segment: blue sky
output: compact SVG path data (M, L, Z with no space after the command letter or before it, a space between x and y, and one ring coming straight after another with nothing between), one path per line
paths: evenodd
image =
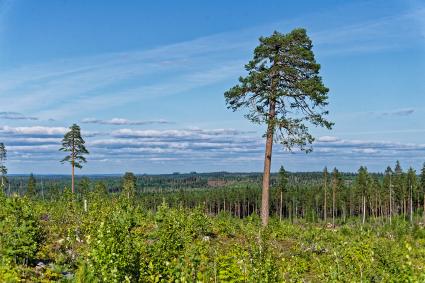
M275 30L286 33L297 27L305 27L313 41L317 61L322 65L321 74L330 91L329 117L335 124L334 130L310 129L317 138L312 154L286 152L275 144L272 170L283 164L290 171L309 171L336 166L344 171L353 171L364 164L372 171L381 171L399 159L404 167L412 166L418 170L425 159L425 129L421 122L425 120L425 1L154 1L44 1L0 0L0 138L9 150L7 165L11 173L68 173L69 167L58 163L62 156L58 151L61 137L68 126L75 122L81 125L91 154L81 173L121 173L129 170L138 173L160 173L198 171L262 171L264 127L249 124L241 112L234 113L226 108L223 93L237 82L237 78L244 73L243 65L250 59L259 37L269 35Z

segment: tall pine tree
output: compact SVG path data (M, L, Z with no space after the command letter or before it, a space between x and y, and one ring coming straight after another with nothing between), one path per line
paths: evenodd
M307 124L324 127L329 129L334 125L323 117L329 113L323 109L328 103L328 88L325 87L319 74L320 66L316 62L312 48L312 43L305 29L296 29L286 35L275 31L270 37L261 37L259 46L255 48L253 58L245 67L248 72L248 76L239 78L239 84L224 93L228 107L235 111L242 107L248 109L247 118L254 123L266 124L267 128L265 135L266 139L264 169L263 176L261 217L263 226L268 225L269 215L269 191L271 162L273 141L280 142L286 149L290 150L296 147L308 152L312 150L310 146L314 139L310 133Z
M86 163L86 159L85 159L84 155L89 153L85 146L85 142L81 135L81 131L79 125L73 124L69 129L71 130L65 134L62 143L62 148L59 150L69 153L65 158L61 160L61 163L70 162L72 169L72 193L76 192L75 191L74 183L75 171L75 167L81 169L82 167L82 163Z

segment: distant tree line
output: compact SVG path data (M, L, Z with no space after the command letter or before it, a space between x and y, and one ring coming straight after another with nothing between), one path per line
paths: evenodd
M412 222L425 220L425 163L419 175L411 168L404 172L398 160L394 168L388 167L384 174L369 173L366 167L360 167L357 173L340 173L336 168L329 172L326 167L323 172L289 173L282 166L278 174L272 174L270 197L270 214L281 219L304 220L314 222L322 221L334 225L357 216L363 223L369 219L391 222L394 217L400 217ZM88 194L95 192L107 196L122 195L128 199L140 203L143 207L154 211L164 202L173 207L181 206L190 208L202 206L208 214L228 213L239 218L261 213L261 173L220 173L164 175L135 175L128 171L123 177L106 176L82 177L77 179L75 195L77 199L86 198ZM68 181L65 177L55 176L36 177L32 174L28 176L13 176L8 178L12 186L11 192L47 200L54 200L60 197ZM225 180L227 185L219 187L207 187L208 180Z

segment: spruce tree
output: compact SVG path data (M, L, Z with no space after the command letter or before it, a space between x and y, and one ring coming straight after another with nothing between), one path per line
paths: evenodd
M261 218L264 226L268 224L269 214L269 191L271 162L273 141L280 142L285 149L292 150L295 146L306 152L311 151L311 143L315 140L308 129L308 124L324 127L330 129L334 125L323 117L329 113L323 109L328 103L328 88L325 87L319 74L320 66L316 62L312 48L312 42L308 36L305 29L296 29L286 35L275 31L270 37L261 37L259 46L255 48L253 58L245 67L248 73L246 77L239 77L239 83L224 94L229 108L235 111L242 107L248 110L246 117L251 121L260 124L266 124L267 129L265 133L266 140L262 192Z
M410 167L407 173L406 180L407 183L406 186L408 189L408 196L409 204L408 202L409 208L409 219L412 224L413 222L413 196L416 189L416 182L417 184L416 175L416 171L412 168Z
M337 207L336 204L336 195L342 183L342 180L341 175L336 167L335 167L332 173L332 224L334 228L335 226L335 220Z
M405 175L399 161L397 159L394 171L394 182L395 196L397 197L398 201L398 209L403 215L403 217L405 217L407 210L407 205L406 200L407 196L406 189Z
M326 225L327 217L327 194L328 176L329 176L328 171L326 166L323 171L323 180L324 196L323 213L323 218Z
M356 180L356 185L359 192L361 196L362 202L362 224L366 223L365 222L366 216L366 197L368 193L370 181L369 175L366 167L361 166L359 170L358 169L358 174Z
M27 195L30 197L34 197L36 194L36 180L33 174L31 173L29 177L28 182Z
M384 189L388 189L389 194L389 204L388 211L390 225L392 223L392 219L393 207L392 208L393 200L393 191L392 186L393 188L393 182L392 178L393 172L390 166L388 166L385 172L383 183Z
M72 193L76 192L75 191L74 184L75 171L75 167L81 169L82 167L82 163L86 163L86 159L85 159L84 155L89 153L85 146L85 142L81 135L81 131L79 125L73 124L69 129L71 130L65 134L62 143L62 148L59 150L70 153L61 160L61 163L70 162L72 169Z
M283 166L281 166L279 171L278 178L278 187L280 194L280 200L279 215L280 221L282 220L283 206L283 195L286 190L287 192L288 177L287 173Z

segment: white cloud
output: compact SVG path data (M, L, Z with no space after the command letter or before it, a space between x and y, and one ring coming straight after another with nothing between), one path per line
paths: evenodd
M46 136L54 136L61 135L63 136L68 130L67 128L63 127L50 127L38 126L22 127L18 127L0 126L0 134L17 135L37 136L41 135Z
M359 153L370 154L375 154L379 152L378 150L369 148L361 149L355 149L357 148L353 149L353 152Z
M0 112L0 119L13 120L40 120L36 117L30 116L27 116L21 113L17 112Z
M332 136L322 136L318 138L315 140L318 142L335 142L340 140L339 138Z
M7 126L0 126L0 135L7 138L14 137L24 136L37 138L38 137L63 137L64 134L69 131L69 128L63 127L59 127L37 126L13 127L5 125ZM101 134L97 132L83 131L82 130L82 134L87 137L91 137Z
M147 164L154 161L171 163L188 162L199 164L217 164L217 166L237 166L243 166L244 161L260 162L263 158L264 144L263 138L257 133L228 129L194 129L145 130L121 129L111 132L109 137L107 132L86 136L87 146L91 153L88 157L89 162L100 162L107 159L122 163L131 162L143 162ZM314 149L313 153L309 155L302 154L298 151L292 154L284 151L280 145L276 144L274 148L274 162L297 162L301 160L316 163L320 160L328 160L335 163L342 162L360 164L366 164L378 160L384 164L389 164L398 159L416 160L425 153L425 144L401 143L386 141L379 141L348 139L343 139L333 136L321 136L313 145ZM59 152L61 136L68 129L64 127L15 127L1 126L0 131L0 138L6 145L9 155L9 162L24 161L43 162L59 160L63 157L63 153Z
M158 120L138 121L132 121L127 119L121 118L113 118L109 120L104 120L92 118L87 118L82 120L82 123L92 124L113 125L119 126L126 125L141 125L162 124L171 124L173 123L163 119Z

